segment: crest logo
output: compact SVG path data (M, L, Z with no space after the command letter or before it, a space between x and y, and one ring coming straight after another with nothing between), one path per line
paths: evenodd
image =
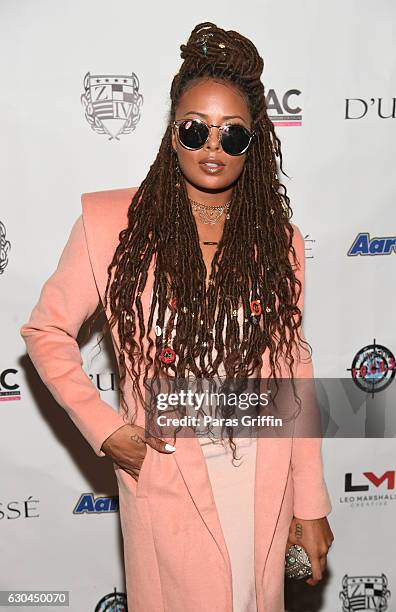
M99 134L108 134L109 140L114 139L120 140L119 135L132 132L140 119L140 111L143 101L143 96L139 92L139 80L135 73L128 75L91 75L88 71L84 78L84 86L85 92L81 96L81 101L85 109L85 116L92 129Z
M343 603L342 612L348 612L354 610L384 612L388 609L388 600L391 594L389 589L387 589L388 583L386 576L382 572L381 576L352 576L344 575L342 582L342 590L339 595Z

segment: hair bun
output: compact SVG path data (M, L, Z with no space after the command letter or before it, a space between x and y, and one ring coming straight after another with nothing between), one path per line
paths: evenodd
M227 31L210 22L202 22L194 27L186 44L180 44L181 56L188 64L192 61L201 65L209 65L214 64L227 68L238 73L241 78L245 77L250 80L259 79L264 67L264 63L253 43L238 32L231 30Z
M224 59L227 55L226 46L226 32L210 22L203 22L194 28L186 44L182 44L180 47L182 59L188 59L193 58L196 60L200 58L204 60Z

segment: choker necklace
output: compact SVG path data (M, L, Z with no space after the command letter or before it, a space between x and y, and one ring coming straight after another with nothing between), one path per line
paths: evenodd
M195 201L189 198L192 206L193 211L198 212L200 218L203 224L213 224L217 223L223 213L226 212L226 218L229 219L230 217L228 211L231 200L230 200L223 205L206 205Z

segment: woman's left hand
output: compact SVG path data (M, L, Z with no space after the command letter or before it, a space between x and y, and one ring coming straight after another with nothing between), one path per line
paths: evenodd
M310 520L294 517L290 525L286 549L285 553L291 544L297 544L303 547L306 551L312 566L312 576L305 580L307 584L314 586L321 580L326 569L328 550L334 540L334 536L329 525L327 518L325 517Z

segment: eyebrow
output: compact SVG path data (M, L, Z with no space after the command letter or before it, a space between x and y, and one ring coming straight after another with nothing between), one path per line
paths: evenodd
M242 117L238 115L227 115L222 117L223 120L233 119L234 118L238 118L247 123L247 121ZM192 114L196 114L206 119L208 118L208 115L195 111L189 111L183 114L186 114L184 115Z

